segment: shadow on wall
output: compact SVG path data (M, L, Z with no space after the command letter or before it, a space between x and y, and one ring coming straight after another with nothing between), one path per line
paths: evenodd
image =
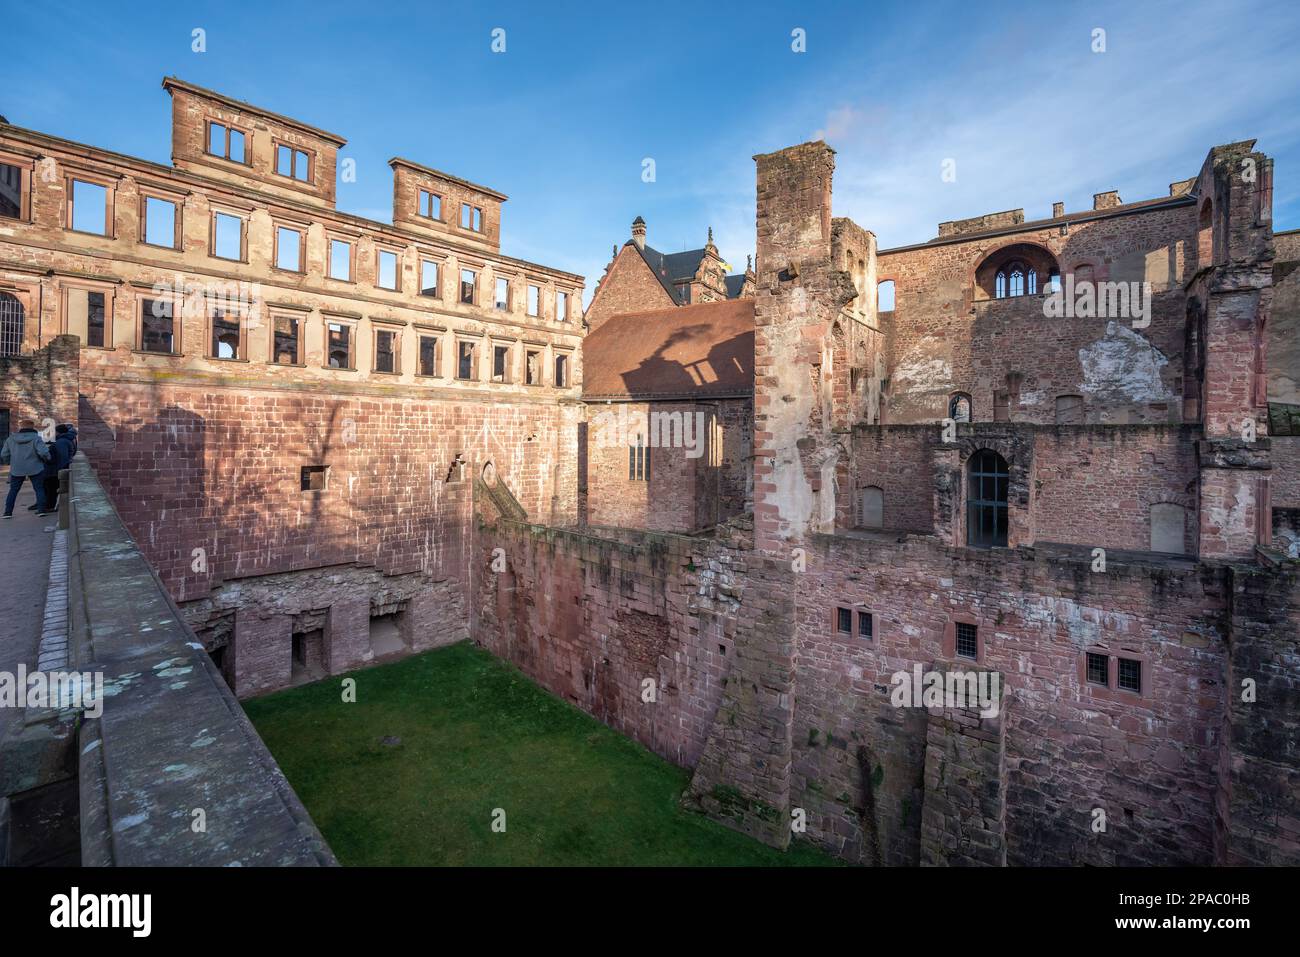
M711 326L702 323L682 327L671 334L636 369L623 373L622 378L629 394L636 396L660 395L671 396L690 396L702 387L721 386L732 393L753 388L754 333L751 329L713 345L702 360L687 365L664 356L677 345L687 347L695 339L708 340Z

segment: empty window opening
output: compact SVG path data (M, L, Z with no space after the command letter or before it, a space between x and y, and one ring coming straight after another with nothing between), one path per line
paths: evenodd
M643 434L637 434L635 443L629 446L629 480L636 481L649 481L650 465L648 451L645 445Z
M457 379L472 380L476 378L476 371L475 366L476 352L475 343L462 341L458 343L457 364Z
M883 489L873 486L868 486L862 489L861 510L861 527L868 529L883 529Z
M397 351L398 345L398 332L389 330L377 330L376 335L375 372L399 374Z
M7 163L0 163L0 217L15 218L21 218L23 205L23 168Z
M1173 503L1155 503L1150 508L1150 550L1156 552L1182 554L1186 552L1185 543L1186 510L1183 506Z
M442 199L440 195L424 190L419 190L418 203L418 212L420 216L438 221L442 220Z
M1086 677L1088 682L1109 687L1109 657L1104 654L1088 652L1086 656Z
M177 248L177 208L174 202L154 197L147 196L144 205L144 216L143 239L146 244L167 248Z
M108 235L108 188L102 185L73 179L70 215L70 226L75 231L104 236Z
M352 331L351 326L345 323L329 322L327 326L328 363L330 368L347 369L353 369L352 348Z
M529 284L527 290L527 315L535 317L540 316L540 287Z
M304 182L309 181L310 171L310 164L308 154L304 151L285 145L276 145L276 170L277 174Z
M493 345L493 359L492 382L508 383L510 379L509 369L510 347L505 345Z
M956 393L950 396L948 414L953 421L967 423L972 420L972 404L971 397L965 393Z
M398 257L395 252L388 250L379 250L377 260L377 286L384 289L393 290L398 290Z
M421 335L419 341L419 375L431 377L438 375L438 340L437 336Z
M302 466L300 472L301 491L324 491L327 487L328 467L323 465L312 465L310 466Z
M244 220L238 216L216 211L213 215L213 256L234 261L243 261Z
M212 121L209 125L208 148L208 154L242 164L246 164L245 134L240 130Z
M344 240L332 239L329 245L329 277L341 281L351 281L352 275L352 244Z
M955 650L957 656L972 659L978 659L978 629L976 625L957 621L955 629Z
M302 272L304 268L303 259L303 236L299 230L285 227L277 227L276 234L276 268L292 272Z
M301 363L299 320L293 317L275 317L273 328L273 361L277 364L296 365Z
M555 301L556 305L555 312L555 320L561 322L566 322L568 319L568 304L569 298L567 293L561 291L557 291Z
M305 632L293 632L291 642L291 682L298 683L310 681L325 677L326 673L324 654L323 629L313 629Z
M439 270L437 262L423 260L421 264L421 282L420 295L424 296L435 297L439 295L438 281Z
M972 457L969 468L967 511L968 515L968 544L977 547L1006 547L1008 538L1008 493L1009 475L1006 461L993 450L981 449Z
M161 299L143 299L141 307L141 338L140 349L145 352L164 354L175 354L176 342L172 301Z
M475 271L470 269L461 269L460 294L460 302L464 304L475 304L475 298L477 279L477 275Z
M498 277L495 280L494 308L501 311L506 311L509 307L509 283L506 278Z
M894 280L886 280L878 283L878 312L891 312L895 310L896 301L895 303L896 290Z
M238 315L220 311L212 313L211 336L211 348L210 357L218 359L241 359L241 326Z
M558 388L563 388L568 386L568 359L567 355L556 355L554 362L554 385Z
M1142 664L1140 660L1119 657L1117 661L1117 687L1122 690L1141 693L1142 689Z
M867 640L872 640L873 636L873 618L872 613L864 611L858 611L858 637Z
M525 383L528 385L537 385L541 384L541 355L539 351L535 350L526 350L525 373Z
M478 207L463 203L461 207L461 227L467 229L477 232L482 232L482 209Z
M370 617L370 646L376 658L400 654L406 650L401 634L400 612Z

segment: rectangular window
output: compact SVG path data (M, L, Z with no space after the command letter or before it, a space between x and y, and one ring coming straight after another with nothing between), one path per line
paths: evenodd
M1117 685L1119 689L1138 693L1142 692L1142 664L1140 660L1119 657L1117 663Z
M1090 652L1086 656L1086 673L1087 681L1104 686L1109 687L1109 659L1107 655Z
M420 295L437 298L439 294L438 282L439 270L438 263L428 260L421 260L421 272Z
M213 312L211 319L211 348L210 357L218 359L242 359L242 346L241 325L238 314L217 310Z
M649 481L649 454L644 442L644 436L638 433L635 443L629 446L629 481Z
M540 315L540 289L538 286L529 284L527 291L527 315L535 317Z
M24 192L23 188L24 174L23 168L7 163L0 163L0 217L15 218L22 218Z
M310 178L310 164L308 154L304 151L278 143L276 149L276 174L304 182L308 182Z
M437 221L442 221L441 196L425 190L419 190L418 207L418 215Z
M330 322L327 325L328 367L347 370L353 368L352 343L352 327L346 323Z
M556 299L555 320L561 322L566 322L568 319L568 294L562 291L556 291Z
M105 293L79 288L68 288L65 293L64 331L70 334L79 335L86 346L105 347L109 341L107 297Z
M97 292L87 292L86 297L87 321L87 337L86 342L88 346L104 347L106 343L106 318L105 297L103 293Z
M508 310L509 302L509 283L507 278L498 277L495 281L495 299L494 303L495 309L502 311Z
M300 322L299 318L276 316L273 321L272 361L276 364L293 365L301 364L301 349Z
M70 216L71 228L75 231L104 236L108 236L108 187L99 184L73 179Z
M836 629L839 634L848 636L852 636L852 631L853 615L851 610L843 607L836 608Z
M276 267L282 270L299 273L304 271L303 248L303 235L300 230L287 227L276 227Z
M333 279L350 282L352 278L352 243L337 239L331 239L329 249L329 276Z
M973 659L978 659L978 635L977 626L962 622L957 622L955 627L956 639L955 649L957 656Z
M177 206L174 202L146 195L144 202L143 240L147 244L155 246L174 249L178 247Z
M391 330L378 330L376 334L375 349L375 372L396 374L400 371L397 360L398 342L398 332Z
M319 465L315 466L302 466L300 474L300 486L302 491L321 491L327 487L327 478L328 470L326 466Z
M541 354L539 350L527 350L525 360L525 383L528 385L537 385L541 384L541 372L540 368Z
M482 232L482 209L467 203L462 203L461 210L461 227L467 229L477 232Z
M493 350L493 365L492 382L508 383L510 379L509 361L510 357L510 347L505 345L494 345Z
M457 368L457 378L464 380L473 380L475 376L475 343L462 341L458 343Z
M858 611L858 636L866 640L872 640L873 636L873 617L870 612L862 611Z
M420 335L419 340L419 375L432 377L438 375L438 359L439 337L432 335Z
M560 354L555 356L554 365L554 385L558 388L564 388L568 386L568 356Z
M397 272L398 268L398 258L396 252L380 249L378 253L377 270L377 286L384 289L397 290L398 286Z
M241 164L246 164L245 135L242 131L216 122L209 122L208 153Z
M172 300L156 299L142 299L141 304L141 328L140 347L141 351L160 354L176 355L176 331L174 321L174 305Z
M477 274L474 270L468 269L461 269L460 296L460 302L466 304L474 304L477 278Z
M243 261L244 222L241 217L223 212L213 212L213 253L214 257L235 261Z

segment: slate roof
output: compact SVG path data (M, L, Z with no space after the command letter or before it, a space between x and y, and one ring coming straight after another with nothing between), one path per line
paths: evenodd
M666 254L647 246L642 248L629 241L641 254L647 264L674 301L679 301L679 291L674 283L694 279L705 255L705 248ZM743 273L735 276L729 275L725 278L728 298L734 298L739 295L740 288L743 283Z
M588 400L680 399L752 396L754 384L754 299L748 298L621 314L610 317L583 340L583 397Z

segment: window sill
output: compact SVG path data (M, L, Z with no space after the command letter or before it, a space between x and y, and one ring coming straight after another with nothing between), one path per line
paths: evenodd
M138 241L140 245L145 246L152 249L177 252L181 251L179 246L175 245L166 245L151 243L142 239Z
M268 361L267 365L295 368L306 368L306 364L299 362L287 363Z
M208 257L222 262L246 265L250 262L245 258L233 258L221 256L214 253Z
M371 372L375 375L398 377L400 377L401 373L400 371L388 371L376 369L372 369Z
M247 358L233 357L221 357L209 355L204 357L211 361L227 363L248 363L251 361Z
M164 358L180 358L185 355L182 353L163 353L149 350L139 349L132 349L131 352L136 355L153 356Z
M66 227L64 231L76 234L111 240L115 240L115 236L110 233L100 233L76 229L72 227Z

